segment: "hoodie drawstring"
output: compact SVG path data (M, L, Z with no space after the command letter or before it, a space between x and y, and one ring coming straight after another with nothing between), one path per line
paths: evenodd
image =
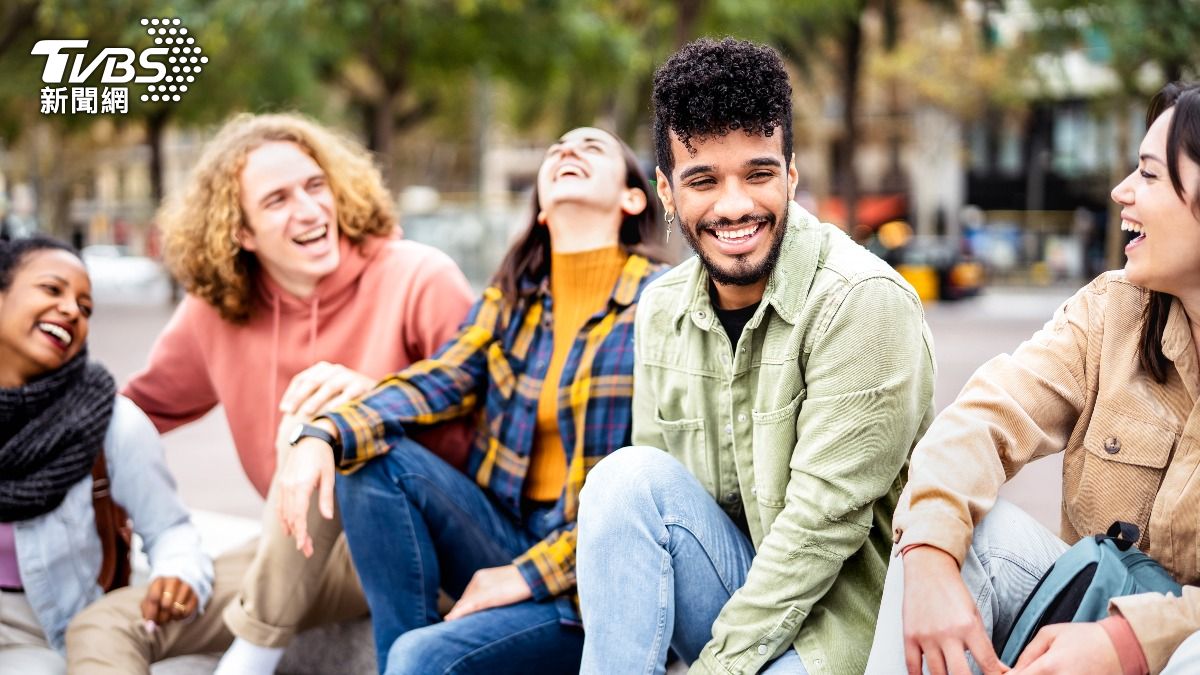
M319 296L314 293L310 307L310 325L309 356L308 361L310 365L316 363L316 348L318 328Z
M281 304L278 295L272 294L272 301L273 320L272 325L272 338L270 352L271 396L268 400L268 414L267 418L273 421L270 431L269 447L275 447L278 424L281 419L279 408L280 404L278 386L279 352L279 344L281 325ZM310 304L308 362L310 366L316 364L319 309L319 298L315 293Z
M280 302L278 296L272 295L273 313L273 323L270 356L271 395L268 401L268 419L276 422L268 426L270 437L268 447L275 448L276 436L279 417L278 381L279 339L281 316Z

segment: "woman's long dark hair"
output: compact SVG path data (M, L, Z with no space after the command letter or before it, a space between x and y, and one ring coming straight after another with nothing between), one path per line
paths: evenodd
M1153 97L1147 112L1146 123L1148 127L1167 110L1174 108L1175 112L1169 124L1166 142L1166 163L1171 184L1181 200L1186 200L1185 189L1181 179L1179 164L1181 152L1192 161L1200 165L1200 84L1174 82L1166 85ZM1165 383L1167 376L1167 359L1162 350L1162 339L1174 295L1150 290L1150 297L1144 311L1142 333L1139 348L1139 363L1158 383ZM1200 203L1194 198L1190 208L1200 217ZM1200 185L1192 186L1194 193L1200 194Z
M498 287L507 298L517 297L523 279L539 283L550 271L550 239L549 228L537 222L537 215L541 208L536 182L532 191L530 225L507 252L492 280L492 284ZM651 241L652 236L659 230L655 192L633 152L624 141L614 134L608 133L619 143L625 163L627 188L638 188L646 194L646 208L640 213L625 216L621 225L619 235L620 243L627 251ZM647 250L638 251L646 256Z

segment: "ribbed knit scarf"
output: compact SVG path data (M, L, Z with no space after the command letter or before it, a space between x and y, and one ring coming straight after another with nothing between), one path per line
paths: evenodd
M61 368L34 379L23 386L10 389L0 388L0 522L12 522L31 518L50 512L61 503L69 489L90 473L107 431L115 402L115 381L102 366L88 362L85 349Z

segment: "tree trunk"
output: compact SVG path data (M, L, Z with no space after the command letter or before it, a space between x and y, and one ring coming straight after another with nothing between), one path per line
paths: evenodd
M7 6L3 16L3 21L0 25L0 54L4 53L16 43L18 39L34 30L37 16L38 3L30 1L20 1Z
M1125 263L1123 250L1125 239L1121 226L1120 212L1122 207L1110 199L1108 206L1108 220L1105 238L1105 267L1109 270L1121 269ZM1129 105L1117 105L1116 120L1116 141L1117 147L1116 160L1111 168L1109 185L1116 186L1125 177L1130 159L1127 154L1130 143L1128 117Z
M163 139L165 130L171 115L169 107L164 105L148 115L145 120L146 130L146 142L150 151L150 165L149 169L151 194L154 205L162 205L165 193L165 187ZM170 278L170 293L169 304L175 305L183 298L183 289L177 278L172 274ZM158 227L153 222L150 227Z
M703 9L704 0L677 0L676 4L678 13L675 37L675 45L677 49L693 39L696 33L696 25Z
M844 133L843 141L838 148L838 164L840 172L840 191L846 213L844 226L851 235L857 238L857 205L859 193L858 179L855 164L858 136L857 114L861 59L862 28L860 15L847 18L842 45L844 69L841 75L842 117Z
M368 147L375 155L382 172L385 184L389 185L394 173L392 165L392 148L395 131L395 103L399 97L399 92L387 91L381 99L367 106L369 118Z
M384 184L391 185L391 180L395 173L392 169L392 158L391 154L392 140L396 135L396 102L400 96L400 91L387 91L374 109L374 118L371 122L374 145L372 149L376 154L376 158L383 173Z
M163 138L166 126L170 116L170 108L164 105L160 107L146 118L146 139L150 152L150 180L151 196L155 204L161 204L165 192L164 185L163 150Z
M62 130L47 123L38 123L35 129L30 158L35 196L35 219L37 228L60 238L68 238L71 230L70 215L71 196L69 182L67 178L68 170L63 151L65 141L61 136Z

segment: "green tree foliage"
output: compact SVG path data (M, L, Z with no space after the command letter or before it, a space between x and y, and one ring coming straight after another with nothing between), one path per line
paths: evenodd
M1039 28L1034 34L1034 49L1059 52L1066 48L1082 47L1094 60L1110 64L1126 92L1136 95L1142 94L1137 78L1140 70L1148 66L1156 68L1165 80L1177 80L1188 75L1195 76L1200 60L1197 56L1196 45L1200 35L1200 4L1190 0L1157 0L1153 2L1140 2L1136 0L1030 0L1032 8L1037 12Z

